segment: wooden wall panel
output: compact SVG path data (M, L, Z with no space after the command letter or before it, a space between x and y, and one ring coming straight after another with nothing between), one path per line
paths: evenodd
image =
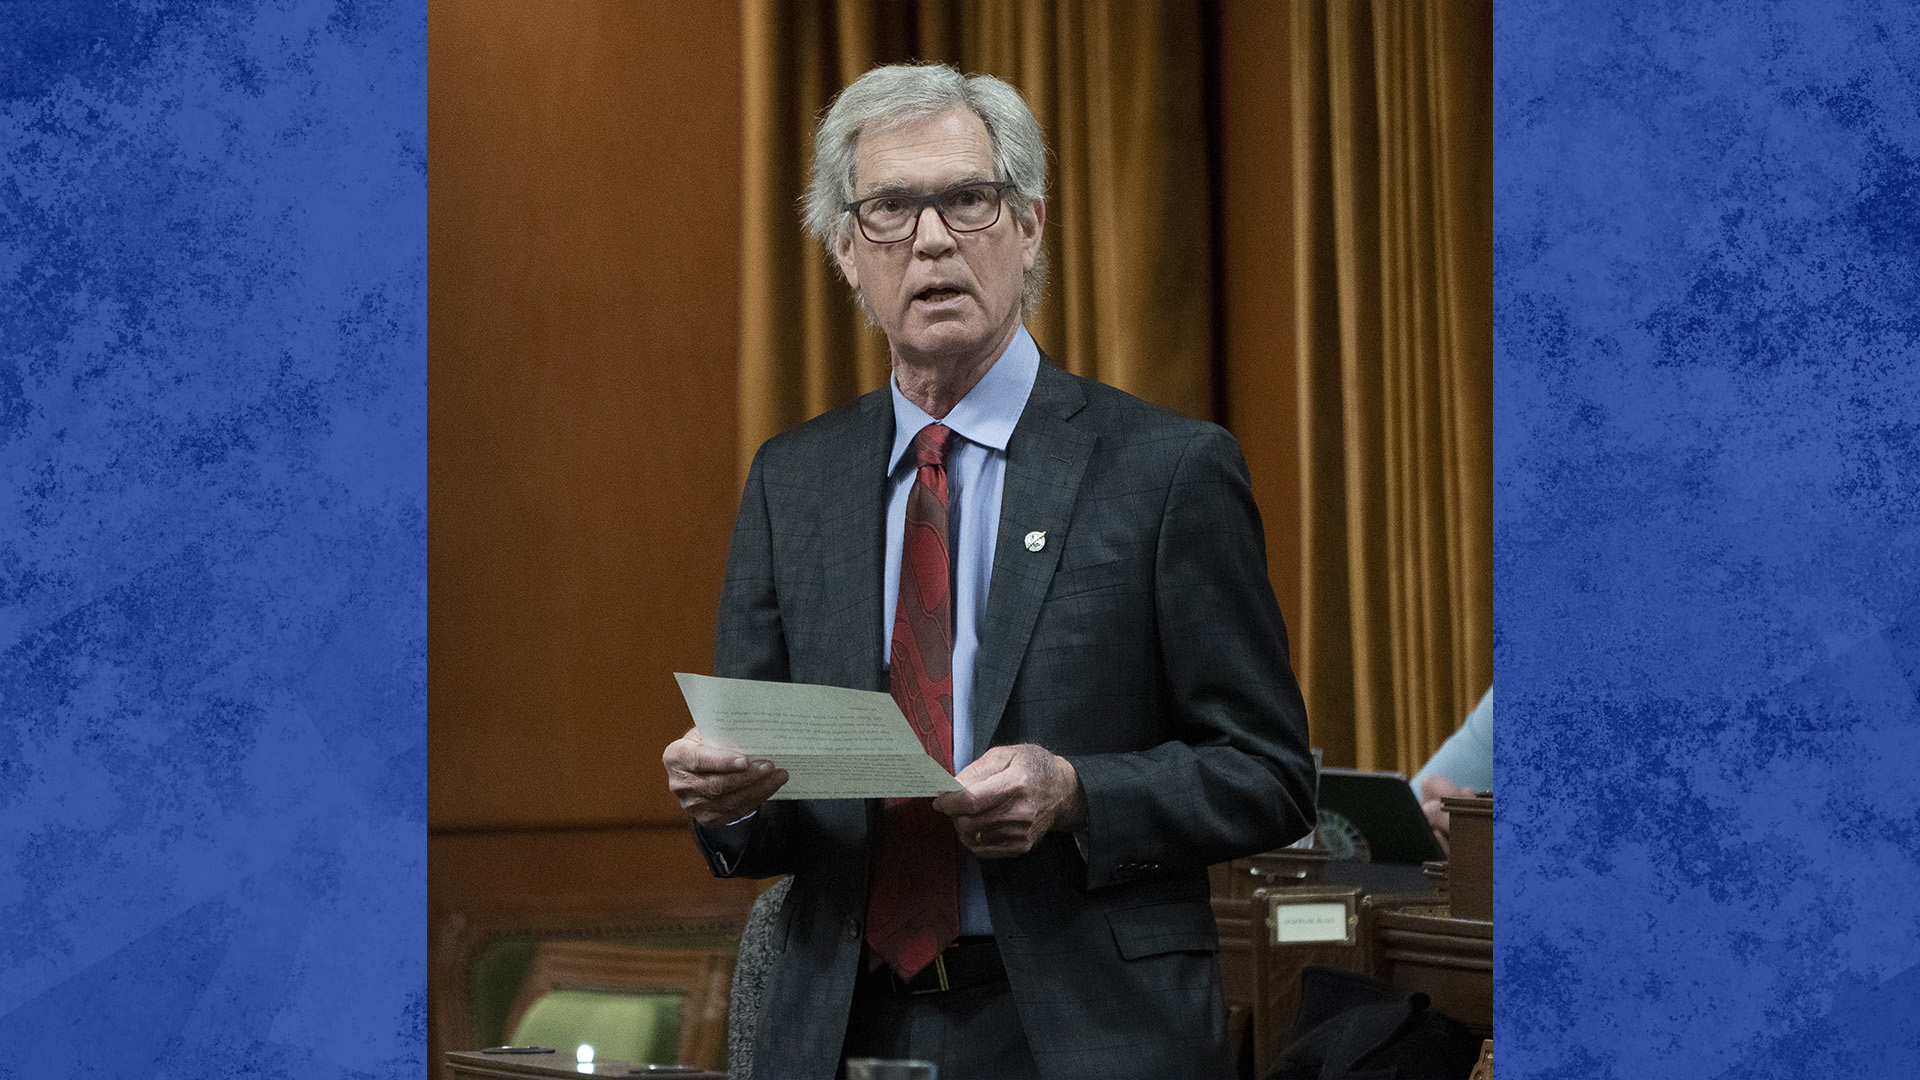
M437 0L429 5L429 945L432 1052L444 1050L441 1013L459 987L451 953L489 926L595 927L743 921L757 884L711 879L665 786L658 753L688 723L670 672L710 670L715 606L734 509L741 109L739 12L733 4Z
M438 1L429 6L429 820L432 827L679 822L657 755L688 723L670 672L710 670L715 606L737 494L734 471L741 117L739 12L732 3Z
M713 878L683 822L655 826L435 832L428 844L429 874L435 884L435 903L465 909L544 911L561 920L572 912L625 911L630 919L655 910L666 920L724 920L743 915L762 882Z

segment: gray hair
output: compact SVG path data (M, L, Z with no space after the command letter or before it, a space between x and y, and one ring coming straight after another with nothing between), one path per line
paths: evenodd
M802 202L805 229L828 248L829 255L854 226L843 206L855 198L855 154L862 131L888 129L964 107L980 118L987 130L999 178L1013 183L1008 197L1017 221L1024 225L1033 218L1032 203L1045 198L1046 158L1041 129L1019 92L1007 83L988 75L964 76L950 66L901 64L874 68L843 90L836 98L816 131L811 185ZM1045 283L1046 267L1043 252L1023 277L1022 304L1027 313L1038 307Z

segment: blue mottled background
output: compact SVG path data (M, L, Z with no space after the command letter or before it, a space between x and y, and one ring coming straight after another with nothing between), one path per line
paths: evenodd
M425 298L425 12L419 5L336 2L65 2L0 4L0 734L0 1076L417 1077L424 1074Z
M1495 665L1503 699L1498 749L1497 1017L1502 1079L1907 1077L1920 1063L1920 430L1920 4L1794 3L1499 4L1496 9Z

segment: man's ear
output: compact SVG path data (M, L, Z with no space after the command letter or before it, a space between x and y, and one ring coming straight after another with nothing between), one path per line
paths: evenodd
M1032 209L1031 220L1020 224L1024 268L1030 269L1034 266L1040 250L1045 218L1045 205L1043 200L1034 200L1031 205Z
M852 259L853 240L851 235L842 235L834 242L833 255L842 275L851 287L857 292L859 287L857 272Z

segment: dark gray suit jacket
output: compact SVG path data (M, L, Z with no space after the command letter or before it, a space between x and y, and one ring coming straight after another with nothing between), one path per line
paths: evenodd
M1312 794L1305 714L1266 570L1263 535L1239 447L1221 427L1177 415L1045 363L1008 446L1001 519L975 675L975 756L996 744L1036 743L1072 761L1087 796L1086 856L1070 835L1051 833L1026 856L982 863L989 908L1014 995L1043 1076L1174 1078L1229 1073L1206 866L1291 842L1309 830ZM744 490L720 604L717 675L885 689L881 630L886 464L894 419L884 388L767 441L756 457ZM767 986L756 1039L756 1072L767 1079L834 1076L860 953L868 871L869 802L771 801L756 815L746 849L730 859L704 841L714 872L729 876L796 875L774 934L779 956ZM1047 534L1038 553L1023 542L1033 530Z

